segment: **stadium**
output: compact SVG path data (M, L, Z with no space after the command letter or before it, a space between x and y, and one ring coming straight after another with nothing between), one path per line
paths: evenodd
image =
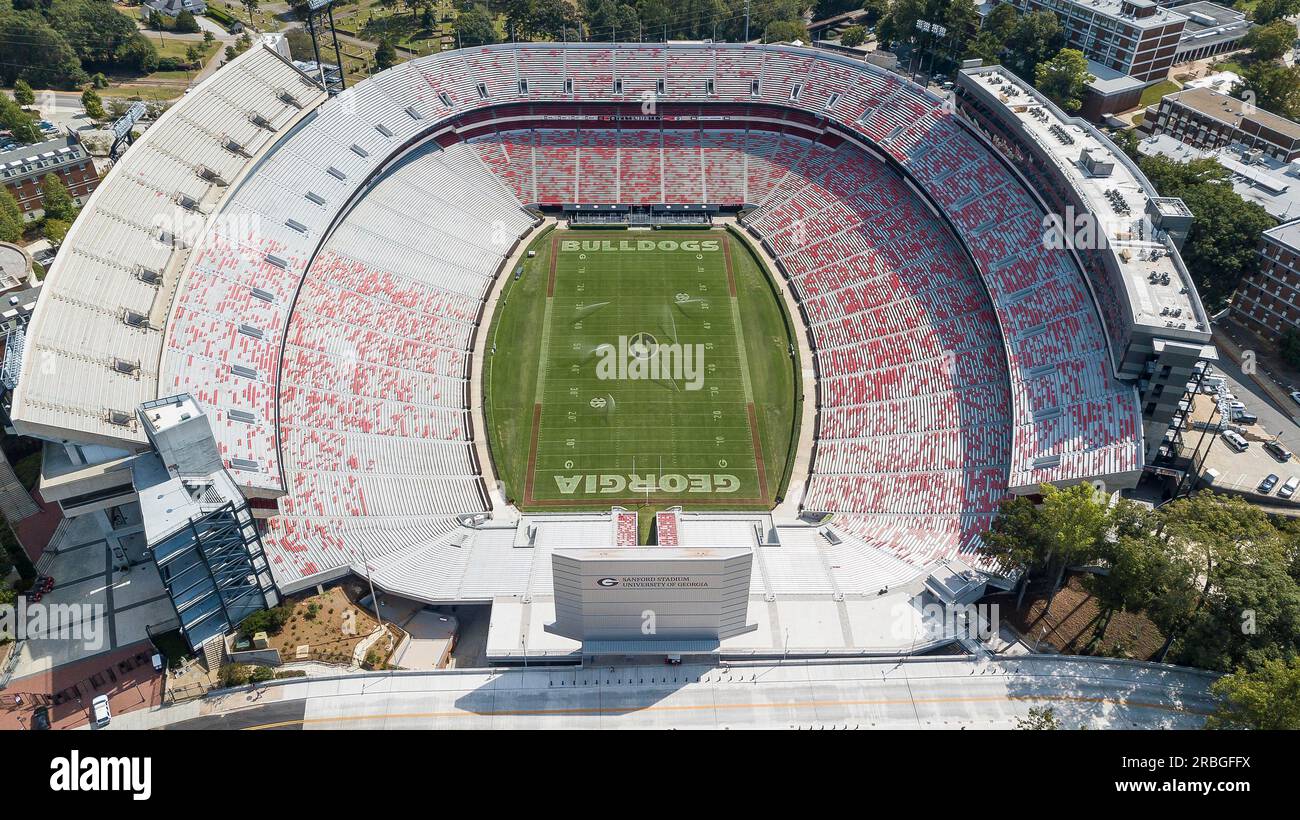
M1108 493L1131 486L1179 452L1181 390L1208 349L1208 320L1176 250L1191 221L1181 201L1161 198L1115 145L996 66L963 70L955 98L941 98L895 74L821 49L733 44L512 44L450 51L406 62L333 96L292 65L281 39L270 36L189 92L127 149L70 231L22 343L21 372L9 412L15 430L60 445L46 460L66 515L138 503L151 550L187 641L196 649L281 598L353 575L414 602L492 604L487 656L495 663L643 654L857 656L935 651L957 639L927 622L927 603L965 604L1013 580L976 550L1002 499L1053 484L1095 482ZM1052 214L1094 215L1109 242L1044 242ZM632 613L651 596L663 609L656 634L637 634ZM656 592L622 593L644 577L668 578Z

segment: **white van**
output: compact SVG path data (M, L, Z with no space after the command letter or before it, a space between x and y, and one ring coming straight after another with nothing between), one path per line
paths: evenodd
M1225 430L1221 435L1225 442L1236 452L1243 452L1248 449L1249 443L1240 434L1233 430Z
M106 727L111 722L111 712L107 695L102 694L95 697L92 701L92 711L94 726L98 728Z

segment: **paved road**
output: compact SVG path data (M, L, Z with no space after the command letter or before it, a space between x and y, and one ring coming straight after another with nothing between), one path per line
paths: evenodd
M1198 728L1214 706L1207 690L1213 676L1175 667L1050 656L990 660L921 658L908 660L732 666L728 668L677 666L523 669L365 675L288 682L249 696L233 692L220 700L186 704L184 708L144 710L115 718L112 729L181 726L188 728L518 729L593 728L927 728L931 729L1010 728L1035 705L1050 705L1067 728Z

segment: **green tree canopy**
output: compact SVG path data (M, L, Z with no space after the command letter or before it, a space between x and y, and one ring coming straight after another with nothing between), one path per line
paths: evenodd
M1089 72L1086 58L1081 51L1066 48L1060 51L1050 60L1038 65L1035 75L1035 84L1040 91L1067 113L1076 114L1081 106L1087 85L1094 78Z
M7 188L0 186L0 241L15 243L22 238L25 223L20 205Z
M1144 173L1162 196L1181 197L1196 218L1182 250L1182 256L1208 309L1212 312L1223 306L1244 277L1257 272L1259 264L1257 249L1260 233L1276 223L1259 204L1247 202L1234 192L1228 181L1229 171L1212 159L1196 160L1186 164L1162 157L1143 157L1139 163Z
M1259 109L1292 119L1300 119L1300 66L1284 66L1270 62L1257 62L1248 66L1242 74L1242 82L1235 87L1233 93L1239 98L1251 100ZM1254 97L1247 97L1247 92Z
M498 34L492 16L486 7L477 3L466 9L462 9L458 14L455 21L455 30L461 45L466 47L492 44L498 41Z
M60 220L70 223L76 216L77 208L68 190L60 178L55 173L47 173L42 181L41 187L44 215L47 220Z
M1280 19L1270 23L1252 28L1243 40L1243 44L1250 49L1256 59L1267 61L1277 60L1290 48L1297 35L1296 25L1284 19Z
M375 54L375 59L377 68L382 71L392 67L396 62L396 51L392 43L389 39L385 38L380 40L378 47Z
M1009 570L1022 570L1022 593L1031 577L1050 578L1052 582L1049 602L1059 588L1065 569L1069 566L1096 560L1104 554L1106 538L1111 526L1111 513L1104 500L1090 485L1080 484L1063 490L1047 483L1040 488L1042 502L1036 505L1026 497L1018 496L1003 503L991 529L983 534L982 553Z
M100 95L92 88L87 88L81 96L81 103L87 115L93 120L97 122L103 121L107 116Z
M866 32L864 27L860 25L854 25L848 27L841 32L840 37L840 41L841 45L852 48L862 45L866 39Z
M11 131L16 139L23 142L38 142L41 138L40 131L31 115L22 109L19 104L6 95L0 94L0 128Z
M183 10L177 15L175 26L175 31L182 33L196 33L200 31L200 27L193 13L187 10Z
M21 106L25 108L31 108L35 103L35 95L33 90L26 80L19 78L14 83L13 93L15 101Z
M1293 656L1286 659L1268 660L1253 672L1239 670L1216 681L1211 688L1212 693L1221 699L1216 712L1207 719L1206 728L1217 729L1293 730L1300 729L1300 660Z
M1006 39L1006 52L1009 56L1008 63L1019 76L1033 83L1039 64L1058 52L1064 44L1064 33L1056 16L1050 11L1038 11L1018 17Z

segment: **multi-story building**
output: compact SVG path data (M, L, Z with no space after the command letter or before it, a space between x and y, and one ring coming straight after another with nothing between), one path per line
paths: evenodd
M1021 12L1048 11L1056 15L1065 33L1068 47L1081 50L1088 59L1149 84L1165 79L1174 59L1188 17L1179 12L1161 7L1151 0L1013 0Z
M1195 88L1164 96L1158 106L1148 107L1138 131L1145 136L1167 134L1201 149L1215 149L1236 145L1255 149L1279 162L1288 163L1300 157L1300 124L1253 106L1226 94L1206 88Z
M1241 43L1253 25L1242 12L1215 3L1199 0L1178 7L1177 12L1188 18L1174 59L1175 64L1204 59L1241 48Z
M44 212L41 185L47 175L53 173L61 179L79 208L98 186L100 180L92 159L81 144L65 137L20 147L0 153L0 182L16 198L27 222L42 218Z
M1289 331L1300 332L1300 219L1265 231L1262 235L1259 251L1262 263L1258 272L1244 279L1234 296L1231 312L1232 317L1264 339L1276 341Z

